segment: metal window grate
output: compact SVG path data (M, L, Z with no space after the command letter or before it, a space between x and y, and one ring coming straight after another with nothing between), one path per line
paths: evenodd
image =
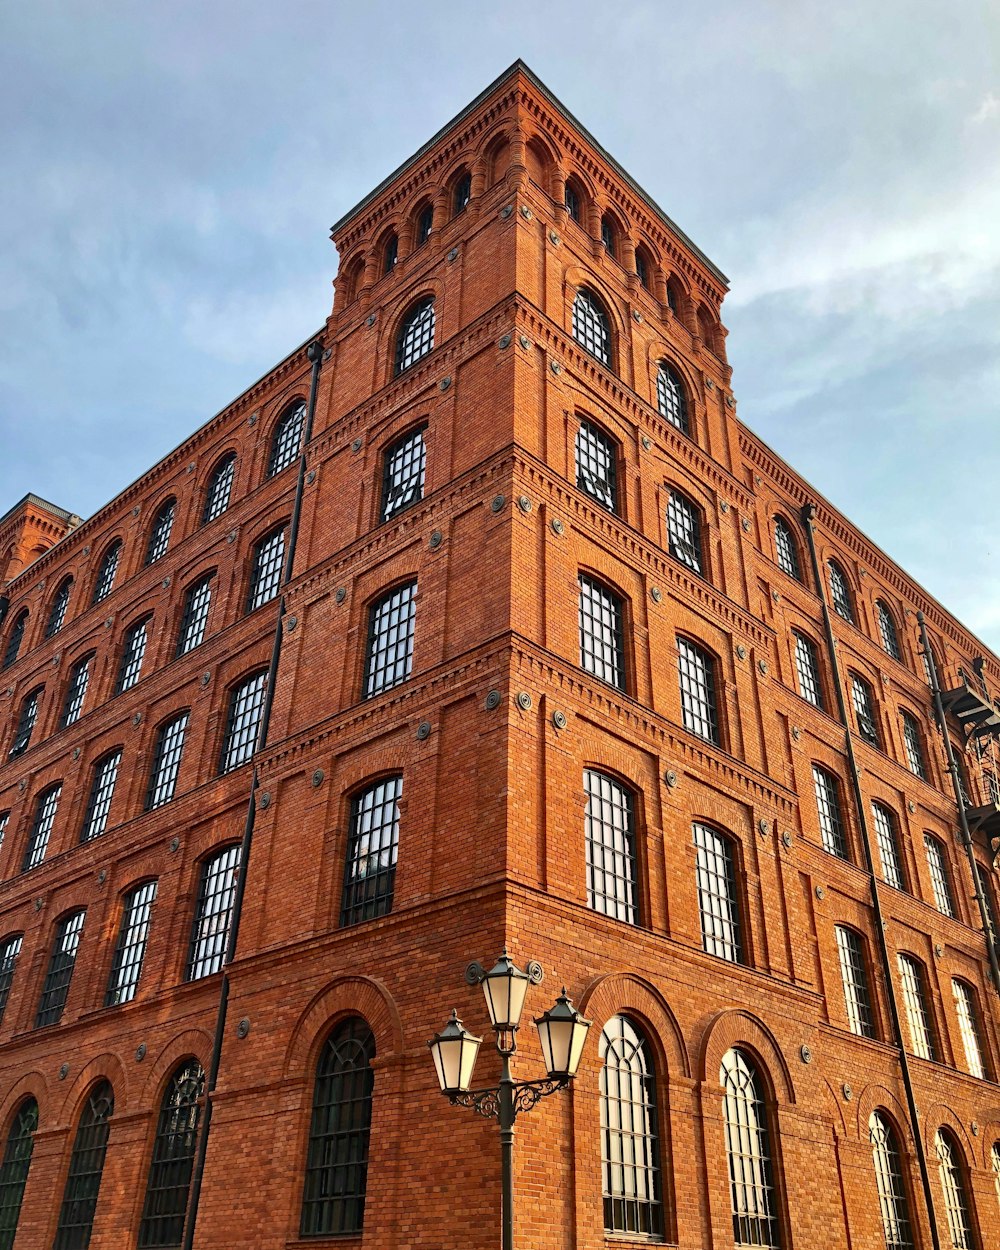
M783 517L777 514L774 518L774 529L775 547L778 565L781 570L798 581L802 580L797 547L790 526Z
M61 796L62 784L58 783L41 793L36 802L35 813L22 863L22 872L26 872L40 864L44 859Z
M414 636L416 582L411 582L392 591L372 605L370 610L364 694L365 698L372 697L407 680L411 674Z
M427 204L420 212L417 222L416 241L415 246L419 247L429 239L433 226L433 207Z
M974 1242L971 1226L970 1209L959 1159L958 1148L949 1134L939 1129L934 1143L939 1162L939 1174L944 1199L952 1250L973 1250Z
M584 787L587 797L585 821L588 905L594 910L630 924L638 923L637 888L637 871L634 824L634 801L632 793L608 775L592 770L584 770Z
M683 725L689 731L706 740L718 745L720 740L715 693L714 660L709 654L693 643L683 638L677 638L678 666Z
M351 819L345 870L340 924L344 927L391 913L398 848L399 814L398 805L402 792L402 777L396 775L369 787L352 800Z
M869 1132L886 1250L914 1250L914 1245L903 1174L902 1159L895 1130L880 1111L873 1111L869 1118Z
M956 1009L966 1060L967 1069L972 1076L985 1079L986 1075L979 1021L979 1014L976 1007L974 991L970 985L958 979L953 979L952 985Z
M420 301L408 312L401 325L397 339L395 359L395 374L399 375L418 361L432 350L434 345L435 319L434 299L429 297Z
M579 574L580 595L579 604L580 667L601 680L623 691L626 687L623 609L621 599L611 591L586 575Z
M278 595L282 579L285 550L285 529L279 529L259 541L253 549L253 563L246 609L249 614Z
M574 339L590 354L608 367L611 363L611 345L610 326L607 314L598 298L586 289L582 289L577 292L573 306L572 329Z
M116 540L106 551L100 564L93 591L92 604L100 602L110 594L113 587L122 548L121 540Z
M720 1070L720 1081L724 1094L725 1135L730 1183L734 1241L736 1247L753 1247L757 1250L780 1250L781 1244L777 1194L773 1176L766 1108L759 1087L759 1077L751 1060L739 1049L730 1049L723 1057Z
M148 618L133 625L126 634L123 647L121 664L116 685L116 693L120 694L131 688L139 680L147 642Z
M109 1082L103 1081L92 1091L81 1115L71 1155L53 1250L88 1250L102 1177L109 1131L109 1120L114 1111L114 1092Z
M0 669L5 669L15 662L18 656L29 614L27 609L21 611L15 619L8 637L7 645L4 651L2 662L0 662Z
M231 692L226 729L220 764L220 773L226 773L242 765L250 759L257 747L258 736L265 699L267 676L265 669L246 679Z
M60 585L53 600L45 633L46 638L54 636L63 626L65 622L72 589L74 581L73 577L66 577Z
M211 602L214 573L210 573L201 579L187 590L184 605L176 654L178 658L202 644L206 631Z
M45 687L38 687L27 695L22 702L12 744L8 754L9 760L18 757L28 749L37 717L39 704Z
M338 1025L325 1044L317 1066L306 1166L300 1229L302 1237L362 1232L363 1228L374 1078L371 1062L375 1055L375 1038L369 1026L359 1017L350 1017Z
M214 469L207 484L202 523L207 524L221 515L228 509L234 477L236 461L236 453L231 453L222 459Z
M835 612L850 623L854 623L854 615L850 592L846 576L840 566L831 559L828 563L829 582L831 593L832 605Z
M240 857L240 845L234 845L223 850L202 864L197 904L190 942L186 979L192 981L215 974L223 965L227 946Z
M848 858L846 835L841 809L839 781L831 774L814 763L812 767L814 783L814 789L823 849L832 854L844 859Z
M876 604L877 619L880 637L883 648L888 655L898 661L902 661L902 655L894 619L888 607L882 600L878 600Z
M89 681L91 663L94 656L87 656L79 661L71 668L64 705L60 721L60 727L64 728L73 724L81 715Z
M157 735L146 799L146 810L150 810L169 802L174 795L182 759L189 714L186 710L159 728Z
M381 516L383 522L423 498L425 481L426 451L424 439L424 426L405 434L387 449L384 456Z
M306 409L305 401L297 400L288 407L277 422L274 430L266 477L270 478L294 463L299 454Z
M924 841L935 904L938 910L949 917L955 918L955 910L947 870L946 852L943 843L931 834L924 832Z
M180 1247L182 1241L200 1116L200 1101L204 1088L204 1072L196 1059L188 1059L174 1074L164 1094L159 1115L137 1244L140 1250Z
M914 717L905 711L900 712L901 717L904 743L908 766L915 775L922 779L926 779L926 772L924 761L920 729Z
M850 675L852 703L854 708L858 732L865 741L874 746L879 747L879 736L871 688L864 679L853 673Z
M18 957L22 947L23 935L17 934L6 939L0 946L0 1021L2 1021L12 983Z
M152 907L156 897L157 881L151 881L138 886L127 894L123 902L122 922L115 948L110 976L105 998L105 1006L119 1005L132 1001L135 995L140 977L150 923Z
M872 812L882 869L882 877L885 882L896 889L903 890L905 886L900 857L895 814L880 803L872 802Z
M651 1048L638 1026L626 1016L614 1015L602 1031L599 1052L601 1060L600 1091L604 1224L606 1231L658 1238L663 1236L662 1180L661 1176L655 1072Z
M658 368L656 382L658 411L668 422L685 434L689 434L689 421L686 391L678 373L667 363L661 362Z
M734 963L744 963L739 902L737 894L735 856L731 841L713 829L700 823L694 823L692 828L696 853L696 877L703 948L706 952Z
M703 564L701 542L701 521L699 511L692 501L679 492L671 489L666 515L669 553L696 573L703 574Z
M164 504L157 513L150 533L145 562L147 566L161 559L167 552L176 511L176 501L172 499Z
M799 694L805 699L818 708L823 709L824 705L817 650L812 640L793 630L795 646L795 663Z
M49 966L39 1003L35 1024L36 1028L57 1023L61 1019L72 977L86 911L81 910L66 917L58 924Z
M859 1036L872 1039L876 1038L876 1032L866 960L861 936L854 930L838 925L835 929L847 1018L852 1032Z
M936 1060L935 1040L923 969L920 963L910 955L898 953L898 962L906 1012L910 1032L912 1053L927 1060Z
M119 749L95 764L91 787L80 836L80 842L87 842L103 834L106 829L123 750Z
M576 485L612 513L617 513L617 445L596 426L585 420L581 420L575 442Z
M28 1177L33 1147L34 1134L38 1126L38 1104L32 1097L21 1104L15 1115L8 1135L0 1172L0 1250L12 1250L18 1226L23 1194Z

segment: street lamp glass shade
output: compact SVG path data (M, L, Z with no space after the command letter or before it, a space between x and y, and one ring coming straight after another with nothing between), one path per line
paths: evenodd
M538 1032L544 1061L549 1077L555 1080L572 1078L576 1073L590 1026L592 1021L587 1020L574 1008L563 987L561 995L550 1009L534 1022Z
M434 1062L441 1090L445 1094L464 1092L468 1090L480 1044L482 1039L473 1035L465 1029L457 1015L457 1011L453 1010L451 1018L443 1030L432 1038L428 1043Z
M500 1031L509 1031L518 1029L530 976L518 968L509 957L505 949L494 967L484 975L482 984L493 1029Z

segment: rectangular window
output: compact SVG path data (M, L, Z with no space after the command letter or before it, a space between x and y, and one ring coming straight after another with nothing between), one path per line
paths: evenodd
M80 842L86 842L103 834L106 828L122 753L120 749L96 763L89 798L80 837Z
M211 602L213 574L209 574L187 590L185 599L176 655L182 656L200 645L204 638L206 630Z
M696 851L696 876L703 945L705 952L735 963L744 963L733 847L729 840L709 827L696 823L693 828Z
M908 766L911 771L918 777L926 780L926 774L923 755L920 730L915 718L903 710L901 717L904 742Z
M80 718L85 698L89 679L92 656L88 656L75 664L70 671L66 697L59 727L66 728Z
M281 585L285 552L285 533L283 529L274 532L257 543L253 550L253 562L246 611L252 612L278 595Z
M267 672L260 672L245 681L232 691L220 768L220 773L226 773L248 761L252 756L256 748L266 692Z
M837 925L835 931L848 1021L852 1032L859 1036L875 1039L876 1033L862 939L856 931Z
M147 643L148 619L139 622L132 626L125 635L120 669L116 686L116 693L123 693L136 684L139 679Z
M795 646L795 662L799 694L819 709L824 709L824 703L816 648L811 640L798 632L794 632Z
M955 918L955 911L947 872L945 848L941 841L925 831L924 840L935 903L938 910L949 917Z
M51 787L40 795L36 803L34 819L22 863L22 872L30 870L40 864L44 859L52 830L61 794L61 783Z
M585 828L587 859L587 885L588 905L594 910L630 924L638 923L633 795L611 777L593 770L585 770L584 786L587 797Z
M389 914L392 908L398 844L399 818L398 804L402 794L402 777L397 776L375 783L352 800L350 832L344 881L341 917L341 927Z
M694 644L683 638L677 638L678 666L683 723L685 728L700 737L718 745L720 740L715 694L714 661L710 655Z
M625 670L623 612L621 600L604 586L583 574L579 575L580 596L579 603L580 667L618 689L625 690Z
M364 697L372 697L407 680L411 674L414 636L416 582L411 582L394 590L373 604L370 610Z
M183 752L189 713L184 712L160 728L157 736L146 801L146 809L150 810L168 802L173 798L178 778Z
M16 963L22 947L23 936L19 934L8 938L0 947L0 1022L2 1020L13 979Z
M387 450L384 458L381 521L385 521L423 498L425 482L426 450L424 439L424 426L405 435Z
M897 956L903 990L903 996L911 1037L912 1051L916 1056L929 1060L936 1060L933 1029L922 968L918 961L908 955L901 953Z
M85 911L81 910L63 919L57 926L56 937L39 1005L35 1024L36 1028L58 1023L61 1019L73 973L77 953L85 917Z
M895 816L889 809L878 803L872 802L872 811L877 843L880 855L883 878L888 885L900 890L906 889L899 852Z
M979 1018L973 988L963 981L953 978L952 986L968 1072L975 1077L985 1080L986 1074L983 1059L983 1050L980 1033Z
M192 981L212 975L220 970L223 965L227 947L240 858L240 846L235 844L203 863L187 968L187 980Z
M839 784L836 777L814 764L812 767L816 802L823 848L828 852L844 859L848 858L846 838L840 803Z
M855 674L850 674L852 699L859 734L865 741L874 746L879 747L879 738L871 689L867 683Z
M617 445L595 425L585 420L581 420L577 433L575 444L576 478L577 487L589 495L612 513L617 513Z
M105 1006L115 1006L129 1002L134 998L139 981L149 929L152 905L155 900L157 885L156 881L150 881L135 888L126 895L124 901L121 926L116 944L110 977L105 999Z

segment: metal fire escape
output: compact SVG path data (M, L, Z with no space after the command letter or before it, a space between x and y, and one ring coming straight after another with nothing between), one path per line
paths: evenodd
M992 752L993 742L1000 738L1000 712L988 699L985 693L972 688L966 679L958 686L941 692L941 701L944 712L956 721L965 734L966 747L973 746L981 763L985 748ZM968 793L963 793L965 815L971 837L982 837L995 865L1000 849L1000 809L995 792L986 804L973 807Z

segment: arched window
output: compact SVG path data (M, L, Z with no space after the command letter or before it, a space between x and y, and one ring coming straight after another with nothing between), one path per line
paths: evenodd
M922 743L922 737L917 720L903 709L900 713L905 751L908 765L911 771L919 778L926 779L926 771L924 761Z
M145 564L150 565L164 556L168 550L169 542L176 512L176 500L170 499L161 506L154 519L151 529L146 553Z
M266 477L270 478L294 463L299 454L306 411L305 400L295 400L288 406L275 425L272 440Z
M389 914L392 908L398 848L399 820L399 804L402 794L402 776L393 776L368 787L354 797L351 804L351 817L343 889L341 916L341 927Z
M80 843L89 841L103 834L106 829L122 754L122 747L102 757L94 766L91 785L80 835Z
M214 570L202 577L185 591L183 611L175 656L182 656L200 645L205 636L211 604L212 586L215 574Z
M81 1114L70 1160L53 1250L85 1250L89 1244L100 1189L109 1132L109 1121L114 1111L114 1095L112 1085L105 1079L92 1091Z
M872 1039L876 1037L875 1023L864 943L860 934L845 926L837 925L835 931L845 1002L846 1014L851 1031L856 1035Z
M236 454L234 452L226 455L219 461L209 477L206 488L202 524L206 524L223 514L229 506L236 465Z
M74 723L81 715L89 681L90 668L94 657L92 654L82 658L73 665L70 670L62 713L60 719L60 728L64 728Z
M945 915L954 918L956 913L948 874L946 849L942 841L929 832L924 832L924 841L933 893L936 907Z
M639 1026L626 1015L614 1015L602 1031L599 1052L602 1063L600 1078L604 1224L607 1231L662 1239L664 1228L655 1070L650 1045Z
M636 273L642 286L647 292L650 288L652 265L649 255L644 247L638 246L635 255Z
M994 1176L994 1184L999 1205L1000 1203L1000 1139L993 1144L991 1151L991 1163Z
M617 234L614 222L610 216L604 215L601 221L601 238L607 252L611 257L616 258L617 254Z
M569 217L580 225L582 221L583 206L584 200L577 186L573 181L567 180L564 193L564 204Z
M425 243L430 236L433 226L433 205L425 204L420 210L416 218L415 246L418 247Z
M201 866L198 898L192 928L186 974L186 980L191 981L215 974L223 965L227 947L241 853L241 846L237 844L226 848L204 860Z
M415 628L415 600L418 582L414 581L396 588L376 601L369 610L368 642L363 697L370 698L407 680L411 676Z
M108 596L113 588L118 565L122 549L122 544L121 540L115 540L106 550L100 563L92 594L92 604L96 604Z
M138 1239L139 1250L150 1250L154 1247L177 1247L181 1245L196 1147L201 1099L204 1087L204 1073L198 1061L192 1058L187 1060L176 1070L165 1091L161 1105L148 1177L143 1213Z
M41 698L44 691L44 686L39 686L28 694L22 701L11 747L8 754L8 759L13 759L24 753L29 747L33 730L36 722Z
M151 810L172 800L175 791L182 759L190 711L184 711L158 728L155 741L146 800L146 810Z
M823 847L827 852L844 859L848 859L848 850L840 798L840 784L836 776L814 763L812 767L817 811Z
M338 1024L323 1047L317 1067L306 1165L300 1232L303 1237L362 1232L363 1228L374 1078L371 1062L375 1056L375 1037L365 1021L353 1015Z
M45 789L36 800L34 815L22 863L22 873L37 866L43 861L52 831L61 795L62 783L60 782Z
M65 917L58 923L48 969L40 998L35 1024L36 1028L58 1023L61 1019L72 979L86 913L84 908Z
M924 968L920 961L908 954L900 952L897 957L903 991L903 996L910 1032L912 1053L923 1059L936 1060L936 1038L932 1012L928 995Z
M752 1060L742 1050L733 1048L722 1057L720 1080L724 1093L725 1136L728 1159L735 1247L753 1247L757 1250L781 1250L781 1237L778 1210L778 1195L774 1180L767 1112L761 1090L761 1079Z
M246 610L249 613L276 597L280 589L284 568L285 546L285 528L281 527L262 538L254 546L252 552L252 565L247 597Z
M395 359L395 375L399 375L429 353L434 348L435 318L434 298L429 296L412 306L403 319L397 337Z
M850 676L851 696L859 735L867 742L876 747L880 747L880 742L874 696L871 685L863 678L852 672Z
M24 609L16 617L9 633L0 669L4 669L10 666L17 660L29 615L28 610Z
M886 1250L914 1250L914 1245L902 1164L902 1158L896 1131L886 1115L877 1109L869 1116L869 1131L880 1211Z
M677 637L678 668L683 724L687 730L706 740L719 745L720 735L715 689L715 661L709 653L694 643L682 637Z
M60 584L53 599L45 634L46 638L54 636L64 626L74 579L68 575Z
M585 419L581 419L575 442L576 486L613 513L617 513L617 471L618 449L617 444L595 424Z
M626 689L626 677L624 631L624 609L621 597L594 579L581 573L579 577L580 596L579 601L580 665L587 672L621 690Z
M701 510L686 496L671 487L666 514L666 522L669 554L699 575L704 573L701 537Z
M139 679L147 643L148 629L150 618L146 617L132 625L126 633L123 644L121 661L117 680L115 693L119 694L131 688Z
M692 825L696 854L696 876L703 947L706 952L734 963L744 963L744 954L734 846L730 839L708 826L697 822Z
M2 1021L14 975L17 961L23 942L23 934L15 934L6 938L0 945L0 1023Z
M986 1075L980 1018L974 988L965 981L954 978L952 984L954 998L966 1060L967 1071L973 1076L985 1080Z
M876 603L877 618L880 637L883 648L888 655L898 661L903 660L897 631L894 619L890 610L883 600L879 599Z
M250 760L257 747L266 691L267 671L263 670L244 679L230 694L228 714L219 768L220 774L225 774Z
M656 383L658 411L668 422L685 434L689 434L689 422L686 390L677 371L665 362L661 362L658 367Z
M576 294L573 307L572 329L574 339L589 353L606 366L611 367L611 335L609 317L601 301L594 293L582 287Z
M779 568L788 575L801 582L802 578L797 546L789 523L780 515L775 515L773 522L776 554Z
M882 871L882 879L892 887L901 890L905 889L905 880L899 846L897 820L894 812L883 804L873 801L871 807Z
M671 278L666 282L667 300L667 306L670 312L675 316L680 318L683 305L683 299L681 289L675 279Z
M974 1250L974 1238L971 1225L970 1209L960 1148L950 1132L942 1128L936 1133L935 1146L939 1164L939 1176L945 1203L951 1246L954 1250Z
M848 581L846 575L841 567L835 560L831 559L828 563L828 571L832 606L835 612L850 623L854 623L854 613Z
M823 689L820 676L817 649L812 640L797 631L793 630L795 649L795 664L799 694L819 709L824 709Z
M29 1098L20 1104L15 1114L8 1133L2 1164L0 1164L0 1249L11 1250L16 1236L24 1189L28 1178L33 1146L34 1134L38 1127L38 1106L35 1098Z
M388 275L395 268L398 258L398 237L395 232L391 232L383 244L382 255L382 271L383 275Z
M470 175L467 171L458 180L455 185L453 195L453 217L464 211L470 201L472 180Z
M425 425L409 431L392 443L385 451L383 461L381 520L385 521L423 498L425 482L426 452L424 433Z
M638 899L634 818L634 799L632 793L610 776L588 768L584 773L584 787L587 797L585 821L588 905L594 910L631 924L638 923Z
M157 882L153 880L144 883L127 892L123 901L121 925L116 943L104 1006L116 1006L131 1001L135 996L141 974L153 903L156 896Z

